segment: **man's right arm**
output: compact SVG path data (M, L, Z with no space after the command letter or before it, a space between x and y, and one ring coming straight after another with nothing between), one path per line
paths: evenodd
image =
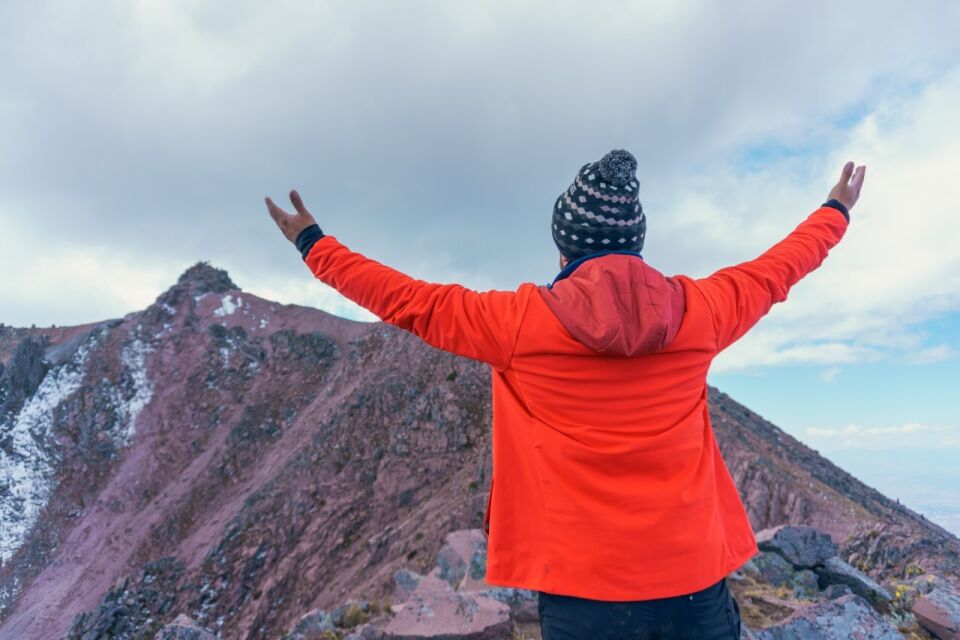
M712 309L717 336L717 352L721 351L741 337L765 315L774 304L785 300L792 286L822 263L831 248L843 237L849 222L849 213L840 201L829 201L814 211L787 236L755 259L719 270L709 276L694 281L708 301Z

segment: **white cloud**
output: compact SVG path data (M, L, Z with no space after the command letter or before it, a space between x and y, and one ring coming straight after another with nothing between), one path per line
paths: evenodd
M825 199L845 160L867 165L866 182L845 236L820 267L795 286L786 302L775 306L752 332L716 360L719 371L791 363L837 364L872 360L879 357L900 356L916 363L935 362L953 356L948 346L925 346L916 328L923 322L960 309L960 254L944 242L948 238L958 238L955 221L960 218L960 182L953 177L960 152L960 122L955 117L955 105L960 103L960 65L910 97L898 97L876 104L834 149L810 161L810 178L801 181L776 163L747 176L718 173L697 189L711 196L692 195L692 206L682 196L671 231L693 233L688 227L708 227L706 210L725 224L714 224L700 239L702 255L723 251L727 264L754 257L790 230ZM721 201L735 200L734 189L763 204L761 209L746 205L721 207ZM703 260L701 276L723 265ZM690 209L699 209L690 225Z
M830 367L822 371L820 375L821 380L826 383L831 383L835 381L837 377L842 371L840 367Z
M913 364L928 364L942 362L954 358L956 353L947 345L942 344L933 347L922 349L907 355L906 360Z
M60 236L44 234L41 228L29 229L9 224L7 218L0 214L0 236L4 241L4 250L0 252L0 272L14 275L0 280L0 322L15 326L30 326L36 318L56 317L60 325L81 324L125 315L149 306L162 291L175 284L181 273L193 263L188 261L147 259L137 255L137 246L125 249L103 245L77 245ZM229 269L230 276L241 289L267 299L319 308L333 314L360 321L376 321L377 317L311 276L293 246L283 246L288 258L287 264L302 271L299 278L252 269L239 260L236 269ZM239 296L236 301L224 299L219 315L230 313L241 304Z
M46 325L43 318L56 318L56 325L81 324L117 317L146 307L164 290L175 282L180 270L164 261L138 259L135 248L125 250L104 244L83 246L72 243L69 238L50 233L43 225L17 225L0 208L0 237L3 241L3 249L0 253L0 271L11 276L0 279L0 322L13 326Z
M318 308L335 315L358 321L370 322L379 320L376 316L347 298L334 289L315 279L304 269L305 275L298 279L267 277L263 276L249 280L233 276L238 285L253 294L266 299L280 301L286 304L296 304Z
M649 230L645 256L666 270L699 274L758 254L824 198L846 158L868 163L867 184L846 239L759 327L716 362L719 370L811 363L823 366L875 360L894 350L938 357L914 332L915 323L960 306L960 269L949 245L960 185L950 173L960 150L958 72L942 66L960 53L954 27L960 6L952 1L918 2L907 12L880 11L868 0L855 1L839 14L829 5L765 2L741 12L720 4L632 3L604 13L585 3L489 1L451 8L448 4L314 3L138 0L134 2L0 3L0 58L10 61L0 85L0 267L16 276L0 280L0 321L25 324L88 322L142 308L198 258L225 268L244 290L350 315L370 315L301 273L269 226L259 197L300 186L328 232L339 233L346 243L420 278L507 290L522 281L548 282L556 272L556 253L546 229L550 204L581 164L618 145L635 151ZM736 170L736 158L751 147L775 150L758 170ZM891 32L925 33L923 40L888 37Z
M875 449L926 448L934 449L953 448L960 448L960 429L953 427L935 426L917 423L904 423L906 424L883 426L866 426L858 424L850 424L840 428L806 427L804 441L813 446L820 446L826 450L837 449Z

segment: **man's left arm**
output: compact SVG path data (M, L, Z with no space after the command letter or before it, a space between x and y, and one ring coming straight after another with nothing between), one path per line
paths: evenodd
M483 361L502 371L509 365L530 292L526 287L516 291L492 291L478 292L458 284L442 284L416 279L348 248L331 235L324 234L294 193L290 196L300 216L305 213L308 217L298 222L267 199L267 203L275 220L288 238L296 244L304 261L315 277L388 323L413 333L434 347L469 358Z

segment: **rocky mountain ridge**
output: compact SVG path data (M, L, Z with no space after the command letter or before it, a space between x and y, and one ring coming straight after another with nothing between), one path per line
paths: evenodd
M275 638L291 630L306 611L331 610L352 598L387 602L395 597L398 570L428 575L448 533L480 527L490 478L490 373L485 365L444 353L387 324L354 322L303 306L278 304L240 290L224 270L197 262L147 308L114 320L71 327L0 329L0 638L151 637L182 613L220 638ZM711 387L711 413L718 442L758 532L782 524L809 525L826 532L837 546L837 557L879 583L928 573L955 589L960 583L960 544L955 536L857 480L767 421ZM123 601L124 592L144 594L140 610ZM91 626L121 629L113 635L85 636Z

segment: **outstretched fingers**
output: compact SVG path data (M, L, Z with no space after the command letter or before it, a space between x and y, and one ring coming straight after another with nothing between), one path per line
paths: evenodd
M302 215L309 216L311 215L305 206L299 194L296 190L291 190L289 197L298 215Z
M273 220L281 227L285 226L289 220L290 216L288 213L274 203L270 197L265 197L265 202L269 213Z
M859 194L863 184L865 173L865 165L859 166L854 174L851 184L851 186L855 189L855 193Z
M849 183L854 167L854 162L848 160L845 164L842 170L840 181L840 184L845 185Z

